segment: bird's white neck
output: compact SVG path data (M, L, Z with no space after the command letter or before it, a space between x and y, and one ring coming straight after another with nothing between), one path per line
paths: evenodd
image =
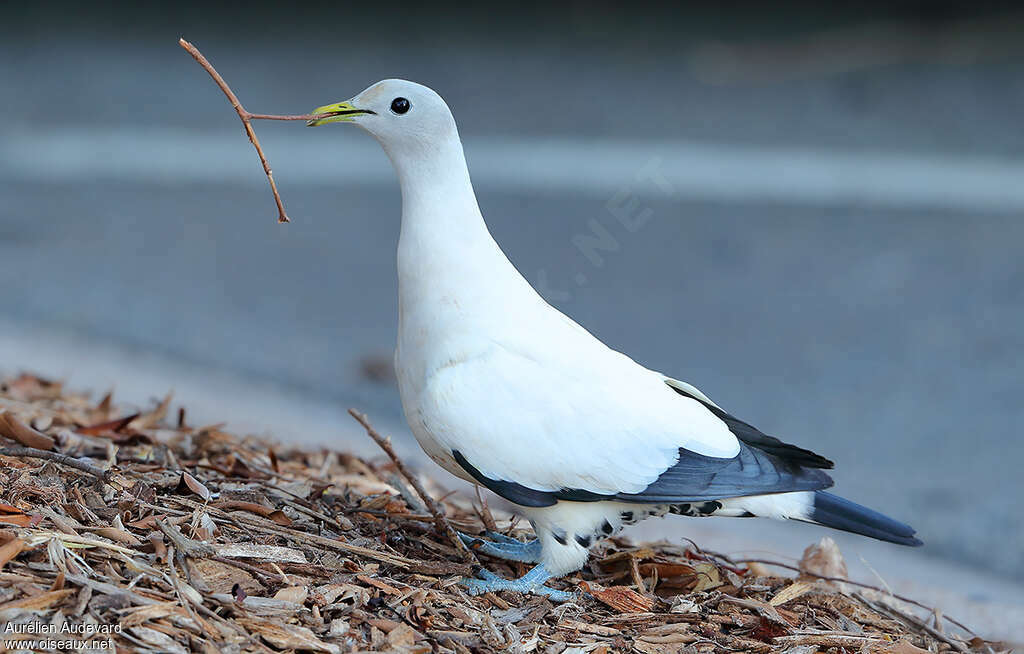
M404 342L409 349L434 349L440 343L469 332L485 337L505 325L514 313L542 301L505 256L487 229L477 203L460 141L455 137L419 150L413 157L409 152L388 152L399 178L403 200L401 232L398 249L399 315L399 356Z
M417 247L417 255L426 255L450 244L480 245L493 242L480 213L470 179L461 144L456 137L437 144L417 144L414 152L394 152L386 148L398 175L402 193L403 209L400 247Z

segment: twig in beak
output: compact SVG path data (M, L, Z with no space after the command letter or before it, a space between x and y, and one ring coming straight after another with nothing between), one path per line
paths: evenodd
M178 44L184 49L204 68L226 96L242 122L247 135L258 154L271 188L278 211L278 223L291 222L287 215L270 166L252 126L251 121L257 119L306 121L322 117L318 114L294 115L282 115L254 114L247 111L222 77L197 48L181 37Z

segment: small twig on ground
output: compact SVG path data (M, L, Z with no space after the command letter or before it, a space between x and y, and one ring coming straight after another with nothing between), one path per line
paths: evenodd
M15 457L29 457L47 460L83 471L107 483L111 480L112 471L103 470L84 461L59 453L28 447L7 447L0 449L0 455Z
M474 486L476 496L480 506L478 513L481 520L486 530L497 532L498 530L497 525L486 500L481 494L479 486Z
M801 569L800 567L775 561L756 559L744 559L741 563L757 563L779 567L794 571L825 581L844 583L875 591L934 613L934 608L908 597L894 593L889 590L873 585L849 580L844 578L821 575ZM954 625L964 630L973 636L978 636L975 632L943 611L942 617Z
M247 135L257 152L271 188L278 211L278 222L284 223L291 221L287 215L270 166L251 123L254 119L292 121L307 121L316 118L320 115L311 114L297 115L281 115L257 114L247 111L219 73L194 45L182 38L178 44L184 49L204 68L226 96L242 122Z
M353 409L349 409L350 415L363 426L369 436L389 457L395 465L397 470L410 484L420 496L433 516L437 530L446 535L465 562L473 564L478 564L476 557L466 546L433 499L422 486L418 480L408 469L394 451L389 438L383 436L373 428L366 415Z
M158 518L155 521L156 527L168 538L176 549L178 554L185 557L208 558L215 554L215 549L209 544L191 539L185 536L177 526L165 522Z
M872 601L861 593L855 593L853 594L870 607L876 610L887 613L891 616L912 626L922 629L928 633L933 637L949 645L954 649L963 654L967 654L969 650L961 643L955 640L936 629L930 626L915 616L894 606L880 602Z

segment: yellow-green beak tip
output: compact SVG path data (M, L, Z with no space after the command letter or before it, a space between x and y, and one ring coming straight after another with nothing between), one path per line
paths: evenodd
M307 122L307 126L314 127L335 122L353 122L355 116L362 115L376 115L372 110L356 108L351 102L345 101L322 106L315 109L310 113L319 117L311 119Z

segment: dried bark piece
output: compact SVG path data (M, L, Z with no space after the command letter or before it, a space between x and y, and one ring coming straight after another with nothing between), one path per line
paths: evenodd
M656 604L654 599L626 586L618 586L604 587L594 582L583 582L584 590L603 603L622 613L641 612L650 611Z

